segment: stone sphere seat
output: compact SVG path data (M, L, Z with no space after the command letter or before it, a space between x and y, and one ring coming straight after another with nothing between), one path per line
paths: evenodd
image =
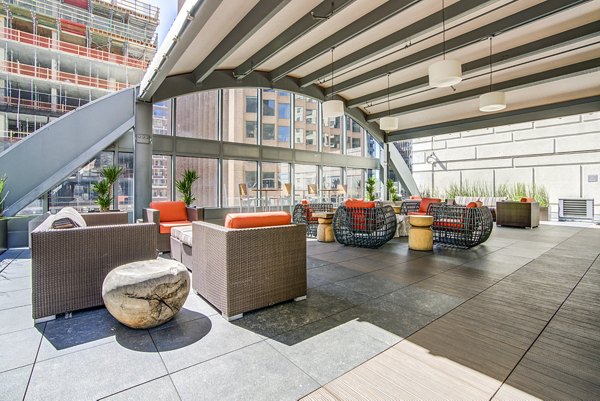
M185 266L174 260L156 259L129 263L113 269L105 278L102 289L102 296L106 307L113 317L126 326L137 329L145 329L155 327L172 319L180 310L187 298L190 288L190 276Z

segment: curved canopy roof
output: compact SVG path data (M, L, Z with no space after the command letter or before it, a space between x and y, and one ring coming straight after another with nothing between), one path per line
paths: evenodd
M399 117L399 130L387 134L386 141L530 120L543 115L559 116L600 109L600 0L519 0L446 0L443 13L441 0L243 0L187 0L142 82L140 100L157 101L196 91L217 88L252 86L276 88L307 94L322 100L331 96L333 69L333 96L342 99L351 115L380 135L378 119L389 114ZM463 80L454 87L432 88L428 86L428 66L443 57L462 62ZM490 91L490 36L492 41L493 90L505 90L508 107L501 112L483 113L478 110L478 96ZM388 112L388 77L390 82Z

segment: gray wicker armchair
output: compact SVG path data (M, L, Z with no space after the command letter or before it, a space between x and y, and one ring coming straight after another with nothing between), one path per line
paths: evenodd
M203 222L196 222L192 224L193 238L192 289L218 309L227 320L232 320L242 317L243 313L292 299L303 299L307 292L306 261L306 226L294 224L268 227L234 229Z
M396 232L397 224L394 209L387 205L370 208L365 208L341 206L337 208L333 220L333 229L336 241L342 244L360 247L371 248L378 248L393 238Z
M156 258L156 242L157 238L154 224L132 224L100 225L68 229L31 232L32 270L32 298L33 318L37 320L53 318L55 315L92 307L103 305L102 294L102 284L105 277L113 268L130 262ZM96 214L92 219L96 224L121 218L117 215L104 219Z

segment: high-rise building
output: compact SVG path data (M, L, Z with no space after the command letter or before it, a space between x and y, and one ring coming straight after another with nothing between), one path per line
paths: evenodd
M137 0L3 0L0 15L0 145L3 149L63 114L111 92L138 84L155 52L157 44L156 29L159 22L159 8Z

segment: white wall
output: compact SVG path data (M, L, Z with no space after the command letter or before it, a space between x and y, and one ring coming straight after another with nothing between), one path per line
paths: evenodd
M544 185L548 191L553 219L557 219L558 205L558 198L576 197L594 198L596 220L600 219L600 179L596 182L589 182L595 174L600 177L600 112L586 114L456 133L416 139L413 140L413 175L420 189L432 189L432 175L434 192L442 193L452 183L459 184L466 181L487 183L490 188L496 188L500 185L521 182L528 184ZM426 160L433 152L438 157L444 168L436 164L432 173L432 165Z

